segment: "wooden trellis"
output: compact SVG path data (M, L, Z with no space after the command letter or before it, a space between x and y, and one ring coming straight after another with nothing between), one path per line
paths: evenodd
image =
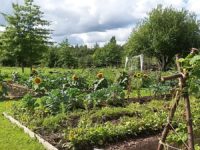
M179 81L179 88L176 92L175 101L171 108L168 118L166 126L164 128L157 150L163 150L166 139L169 132L172 128L172 121L177 107L179 103L180 98L183 97L186 105L185 109L186 115L187 129L188 137L188 141L187 146L186 144L188 150L194 150L194 140L192 123L192 119L190 105L189 94L187 88L186 82L189 76L187 71L181 68L179 61L178 62L179 57L180 56L176 55L176 63L178 72L179 73L171 76L163 77L162 76L161 81L165 82L163 81L178 79Z

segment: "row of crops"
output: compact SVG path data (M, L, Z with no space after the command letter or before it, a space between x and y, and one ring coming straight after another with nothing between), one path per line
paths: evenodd
M130 77L127 73L118 69L106 69L102 70L92 69L81 70L65 71L46 71L46 69L40 69L38 70L32 70L31 76L28 74L22 75L17 72L8 72L4 71L0 74L0 78L2 90L6 91L5 82L11 83L15 83L26 86L30 89L34 90L38 94L45 95L51 92L51 90L58 89L64 91L68 90L71 91L81 91L81 93L91 93L94 95L104 94L112 92L113 90L119 92L122 98L127 96L124 90L127 90L129 84L130 84L132 97L137 96L146 96L151 95L149 96L157 95L166 94L166 91L170 91L172 87L177 83L175 82L168 82L164 84L161 84L158 79L162 73L156 72L152 73L148 72L144 73L134 73L131 77L131 82L129 81ZM124 97L122 93L125 93Z

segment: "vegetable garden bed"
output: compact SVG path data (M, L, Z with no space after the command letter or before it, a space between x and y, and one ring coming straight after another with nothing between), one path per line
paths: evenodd
M127 147L133 148L135 146L144 144L143 148L149 144L151 140L147 141L153 135L160 133L164 126L169 109L170 101L162 100L153 100L149 102L141 104L137 103L131 103L126 106L120 107L106 106L108 107L97 108L90 110L75 110L71 112L65 113L60 113L53 115L43 116L38 112L34 112L29 110L25 111L20 111L20 103L14 107L14 111L12 113L13 116L31 129L60 150L70 149L71 148L82 149L82 147L89 150L95 148L114 149L118 148ZM185 131L184 120L183 104L181 104L181 108L178 109L178 112L175 117L174 126L180 131L180 135L184 129ZM193 100L192 103L194 110L193 114L196 137L199 137L199 117L200 112L198 100ZM181 139L175 135L171 134L168 139L168 141L173 143L175 141L181 145ZM153 137L151 144L156 142L157 140ZM184 138L185 134L181 136Z
M160 132L164 125L167 114L168 107L169 101L152 101L147 104L131 103L125 107L106 107L99 109L89 110L85 110L74 111L70 113L66 114L58 114L53 116L45 117L45 118L33 115L30 115L31 112L16 113L17 110L13 113L14 117L22 121L26 125L31 128L37 133L41 135L45 139L60 149L67 149L70 147L75 147L80 150L83 146L87 149L91 149L94 147L105 147L110 143L115 143L120 141L143 136L151 135Z
M110 81L110 80L103 76L103 73L98 73L95 81L77 75L72 72L55 74L44 74L40 72L30 77L22 77L17 82L22 85L25 85L41 96L42 97L35 97L30 94L26 95L17 103L13 107L11 113L13 117L48 141L60 150L73 149L86 149L100 148L111 149L117 146L122 148L123 146L128 148L126 141L130 144L130 148L137 143L146 145L147 144L146 140L139 140L142 138L147 139L153 135L160 133L164 127L170 106L170 101L165 99L171 99L174 86L176 82L161 83L156 80L157 77L151 78L142 73L137 73L132 76L133 80L130 84L128 81L129 76L125 73L122 73L117 80ZM184 106L182 104L177 113L173 124L176 129L178 129L183 138L180 138L171 133L168 139L170 143L176 142L181 144L181 142L186 140L184 121L183 110ZM192 104L194 108L194 124L196 133L200 132L199 131L198 121L199 107L197 100L193 100ZM131 93L128 88L128 85L132 87Z

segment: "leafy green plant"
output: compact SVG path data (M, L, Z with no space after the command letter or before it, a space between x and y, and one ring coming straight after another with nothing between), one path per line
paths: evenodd
M18 82L20 77L19 73L17 72L13 72L12 75L12 81L14 82Z
M170 135L167 137L167 141L171 143L175 143L179 145L183 145L181 144L186 143L187 139L187 135L186 130L187 132L187 127L185 123L179 123L176 129L175 128L175 132L172 131Z
M5 97L7 94L8 96L8 87L6 83L7 82L4 82L0 81L0 99L6 98Z
M122 87L124 88L122 89L127 89L128 87L129 76L127 72L123 71L123 73L122 71L117 79L117 83Z
M124 104L124 100L125 94L122 87L117 84L113 84L107 88L100 89L89 94L87 96L84 102L86 110L87 109L93 107L100 107L109 105L116 106L122 106Z
M195 150L200 150L200 146L197 144L195 144Z
M65 91L64 91L63 95L64 101L63 100L64 106L65 108L66 106L67 110L72 110L80 108L83 108L83 101L85 97L86 94L81 91L80 89L76 88L69 88Z
M120 106L124 105L124 102L125 94L122 87L117 84L114 84L110 86L107 88L107 94L108 92L107 96L108 96L106 100L107 104L114 106L118 106L122 105Z
M137 91L137 94L138 98L141 97L141 90L143 83L144 79L147 78L147 75L142 73L143 72L139 72L134 74L132 79L131 82L131 87Z
M42 123L42 126L50 131L54 130L58 130L58 128L60 128L62 124L62 121L63 123L65 118L66 120L66 116L63 114L59 114L55 116L51 116L47 118L46 117Z
M62 95L60 90L51 90L53 91L49 92L48 96L44 97L46 98L45 107L50 113L54 115L55 114L59 113L60 111L60 104L62 101Z
M29 111L33 111L35 107L36 98L33 97L29 94L28 94L24 96L21 101L21 107Z
M88 89L88 85L85 78L81 77L78 77L75 75L72 76L72 81L70 83L70 87L72 88L76 88L84 90L82 89Z
M175 85L170 83L175 83L173 81L171 82L166 82L164 83L158 82L150 86L152 92L155 97L159 96L160 95L170 94L170 90L171 92L172 90L173 89Z
M104 88L107 88L108 86L108 80L104 77L103 73L99 72L97 75L97 78L93 85L94 87L94 91Z
M194 96L199 98L200 96L200 73L199 69L200 65L200 55L191 56L193 55L191 53L185 60L184 58L184 62L183 62L185 66L184 67L185 70L188 71L190 79L189 77L189 81L188 84L189 86L189 92Z

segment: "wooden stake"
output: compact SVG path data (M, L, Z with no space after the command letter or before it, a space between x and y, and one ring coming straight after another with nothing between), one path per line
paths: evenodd
M130 98L131 90L131 85L133 73L132 72L128 74L128 81L127 92L128 100Z
M191 113L190 104L189 96L187 95L188 96L184 96L185 101L186 105L186 116L187 126L188 138L188 142L189 150L194 150L194 137L193 132L192 121L192 117Z
M179 90L177 91L176 92L175 101L172 107L171 108L170 113L168 118L167 123L163 131L160 141L163 143L165 142L168 134L171 128L170 124L172 124L172 122L174 115L176 111L176 109L179 103L180 98L180 94L181 95ZM159 143L157 150L162 150L163 148L163 144Z
M187 73L185 77L183 80L183 94L182 92L185 101L186 107L185 105L186 117L187 124L188 140L188 144L189 150L194 150L194 137L193 133L192 120L191 110L190 105L189 95L186 85L187 87L186 82L186 80L188 77Z

